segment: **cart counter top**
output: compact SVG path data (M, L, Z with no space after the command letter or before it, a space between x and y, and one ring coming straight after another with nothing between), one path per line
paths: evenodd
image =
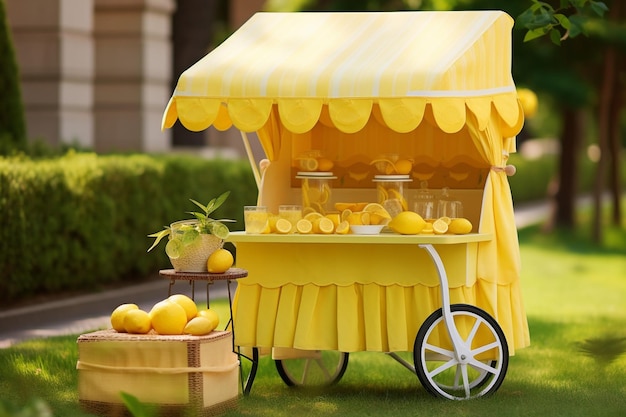
M244 232L232 232L226 240L235 243L306 243L310 244L317 243L342 244L429 244L438 245L459 244L486 241L493 239L492 234L480 233L475 233L460 235L429 235L425 234L421 235L404 235L393 233L382 233L375 235L366 235L348 234L344 235L334 234L248 234Z

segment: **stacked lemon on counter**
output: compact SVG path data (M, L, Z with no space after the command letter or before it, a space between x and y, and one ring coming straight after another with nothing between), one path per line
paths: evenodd
M468 219L462 218L457 218L451 219L447 217L443 217L427 221L417 213L412 211L403 211L397 215L390 221L388 225L394 232L407 235L424 234L433 234L437 235L448 234L467 234L471 232L473 227L472 223Z
M180 335L184 334L198 336L209 334L217 328L220 321L219 316L213 309L198 309L194 301L186 295L180 294L175 294L155 304L149 312L141 310L136 304L130 303L122 304L115 308L110 317L112 328L120 333L146 334L152 331L161 335Z

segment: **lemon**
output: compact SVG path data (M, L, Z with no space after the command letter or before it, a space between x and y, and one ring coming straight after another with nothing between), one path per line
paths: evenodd
M373 225L386 225L391 219L389 215L389 217L381 215L378 213L370 213L370 224Z
M346 220L344 220L339 223L335 229L335 233L338 234L348 234L350 230L350 225L348 221Z
M341 216L340 213L329 213L324 216L326 217L332 221L335 227L339 224L341 220Z
M212 322L207 318L200 316L198 316L191 319L186 325L183 330L183 333L192 335L197 336L205 335L210 333L215 329L212 326Z
M394 163L395 171L398 175L399 174L405 175L410 173L412 169L413 165L412 161L405 159L400 159Z
M376 214L382 216L382 217L391 219L391 215L389 213L381 204L377 203L368 203L363 209L362 211L367 212L371 214Z
M313 229L313 225L311 221L303 218L303 219L298 220L296 224L296 229L298 233L305 234L311 233Z
M126 332L136 334L145 334L149 332L152 328L151 321L150 317L148 313L142 310L138 309L133 309L128 311L124 316L124 327Z
M330 219L326 217L321 217L323 218L316 219L314 222L314 229L316 233L329 234L333 233L335 229L335 227L334 223Z
M348 220L348 219L352 213L353 213L351 209L345 209L341 211L341 215L340 217L341 221Z
M471 222L467 219L463 218L456 218L452 219L448 227L448 231L453 234L467 234L471 232L473 227Z
M440 219L436 219L432 224L432 228L434 233L437 234L445 234L448 230L448 223L445 222L447 221Z
M178 304L168 299L166 299L155 304L149 312L149 316L152 322L152 326L157 333L163 335L181 335L187 323L187 315L184 308Z
M303 219L305 219L311 222L312 222L316 219L323 217L324 216L320 213L315 211L308 213L305 215L304 215Z
M125 332L124 321L124 316L131 310L135 310L139 308L136 304L126 303L127 304L122 304L115 308L110 317L110 321L113 328L115 330L118 332Z
M361 225L363 224L361 214L361 212L352 212L347 216L346 220L352 225Z
M425 228L426 223L422 217L417 213L410 211L403 211L398 214L390 221L388 225L393 231L397 233L410 235L414 234L418 234Z
M205 318L209 320L211 324L212 330L216 329L219 325L220 321L220 318L218 314L215 310L209 308L207 309L199 310L197 316L197 317L201 317Z
M334 164L332 160L325 158L319 158L318 161L318 168L319 170L324 172L329 171L334 167Z
M228 250L222 248L213 252L209 257L207 261L207 269L209 273L224 273L233 265L234 259L232 255Z
M168 297L168 299L178 304L185 309L186 315L187 315L187 321L196 316L198 310L196 305L194 301L189 297L183 294L175 294Z
M274 214L269 214L268 217L268 224L270 231L270 233L274 233L277 231L276 228L276 224L279 218L280 218L278 215Z
M277 234L278 233L283 234L287 234L291 232L292 225L290 221L284 218L279 218L276 222L275 226Z

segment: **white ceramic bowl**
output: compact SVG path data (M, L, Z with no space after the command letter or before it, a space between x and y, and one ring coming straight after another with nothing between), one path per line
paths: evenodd
M385 225L352 225L350 226L352 233L362 235L374 235L379 234L384 226Z

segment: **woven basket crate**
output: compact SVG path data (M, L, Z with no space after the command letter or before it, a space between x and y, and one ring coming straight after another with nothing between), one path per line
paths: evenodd
M232 332L215 331L206 336L167 336L154 334L138 335L117 332L111 329L81 335L78 339L79 359L77 365L79 380L79 400L83 409L96 415L128 415L119 392L125 392L137 397L142 403L157 404L161 415L170 416L180 415L185 409L192 408L197 415L215 415L236 405L239 394L238 357L232 350Z

